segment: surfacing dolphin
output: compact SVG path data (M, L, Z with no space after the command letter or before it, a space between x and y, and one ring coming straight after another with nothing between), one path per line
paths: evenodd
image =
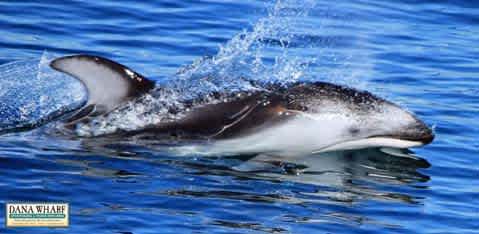
M196 101L177 118L131 131L119 131L115 136L154 139L203 140L209 146L196 148L211 154L262 154L292 156L323 152L378 147L407 148L420 146L430 143L434 137L432 130L414 115L394 104L368 92L324 82L294 83L287 86L272 85L261 91L240 92L217 97L216 101ZM155 83L127 67L105 58L88 55L76 55L57 58L49 65L54 69L65 73L78 79L87 88L88 100L85 105L72 116L64 120L67 127L74 128L76 124L90 121L96 117L107 114L128 102L139 98L153 89Z

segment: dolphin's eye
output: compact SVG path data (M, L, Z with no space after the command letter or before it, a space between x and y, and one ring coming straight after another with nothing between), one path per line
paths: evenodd
M360 129L356 127L352 127L350 128L349 129L349 133L354 136L358 134L359 134L360 130Z

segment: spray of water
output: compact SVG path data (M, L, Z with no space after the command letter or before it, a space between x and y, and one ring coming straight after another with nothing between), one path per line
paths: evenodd
M197 61L192 65L180 69L177 75L181 79L180 87L188 89L193 95L207 91L215 91L228 92L240 90L246 90L258 88L251 85L251 81L262 83L286 83L296 81L302 77L309 64L313 63L315 58L301 56L299 53L295 54L297 48L290 48L292 44L301 47L297 42L301 40L302 35L297 31L301 22L303 22L315 5L315 1L309 0L304 1L296 0L281 0L269 7L267 16L258 20L250 30L243 30L225 44L220 46L217 55L209 58L203 58Z
M310 15L318 10L317 2L313 0L279 0L267 6L267 15L261 18L248 29L243 30L223 45L220 45L216 55L199 59L192 64L179 69L175 77L154 92L107 115L96 119L90 123L78 126L77 134L85 136L106 134L119 130L130 130L180 117L177 110L185 110L184 101L204 96L214 91L227 94L238 91L250 91L260 89L269 83L285 84L301 80L324 80L337 81L335 71L328 73L321 64L342 58L342 64L347 64L348 56L324 56L323 49L328 48L330 42L322 40L317 34L321 29L321 25L308 25ZM85 93L80 84L73 79L51 70L48 64L55 55L45 52L39 62L25 65L11 64L1 70L30 72L32 77L24 86L17 84L17 88L27 87L38 87L27 94L36 96L16 100L19 113L11 118L18 120L23 119L29 122L50 118L57 111L85 101ZM0 98L14 94L15 90L5 86L9 83L1 82ZM7 107L0 105L0 112L8 112ZM351 81L351 76L343 76L342 80ZM9 125L13 121L3 120L2 124ZM311 74L326 74L319 77L311 77ZM324 70L319 72L310 70L319 68ZM38 63L36 68L31 66Z
M316 4L311 0L302 1L298 0L281 0L269 7L268 15L260 19L253 25L251 30L243 30L225 44L220 46L218 52L215 56L201 58L190 65L179 69L176 78L159 90L148 95L139 102L131 103L125 107L106 116L97 119L87 124L78 126L77 135L99 135L120 130L133 130L149 125L170 120L182 116L177 114L171 115L172 110L186 110L181 102L203 96L214 91L224 93L229 93L237 91L248 91L260 89L262 84L269 83L279 83L284 84L299 80L303 75L309 64L314 63L314 58L299 56L290 45L301 40L301 35L297 35L298 24L304 20Z
M80 83L71 78L51 71L47 65L52 58L50 54L45 52L39 60L34 60L18 61L6 64L0 66L2 77L0 84L0 132L6 132L21 128L30 128L40 125L53 119L64 113L79 107L85 98L85 93Z

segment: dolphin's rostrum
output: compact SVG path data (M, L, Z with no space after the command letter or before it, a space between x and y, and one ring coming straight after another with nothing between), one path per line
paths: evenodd
M432 130L414 115L394 104L368 92L324 82L313 82L309 83L295 83L284 86L278 85L270 85L259 91L244 93L240 92L227 95L226 101L208 102L196 102L181 118L130 131L118 132L118 135L164 139L173 136L177 139L201 139L209 142L208 147L196 146L195 151L211 154L233 154L254 153L292 155L305 154L319 152L377 147L407 148L419 146L430 143L434 137ZM87 55L76 55L58 58L51 62L51 67L72 76L81 81L88 91L88 102L75 114L66 120L66 125L71 127L80 121L84 122L101 115L109 113L128 101L138 98L153 89L154 83L127 67L102 57Z

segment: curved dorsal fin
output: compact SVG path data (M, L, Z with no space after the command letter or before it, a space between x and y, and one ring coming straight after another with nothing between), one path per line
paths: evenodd
M60 71L72 76L77 79L86 87L88 94L88 101L85 106L95 111L95 114L101 114L110 112L124 102L140 96L150 90L154 87L154 82L149 80L125 66L105 58L99 56L83 55L75 55L57 58L49 64L54 69ZM77 119L85 116L91 114L91 112L85 113L81 110L77 113L83 113L82 116L77 116L72 119Z

